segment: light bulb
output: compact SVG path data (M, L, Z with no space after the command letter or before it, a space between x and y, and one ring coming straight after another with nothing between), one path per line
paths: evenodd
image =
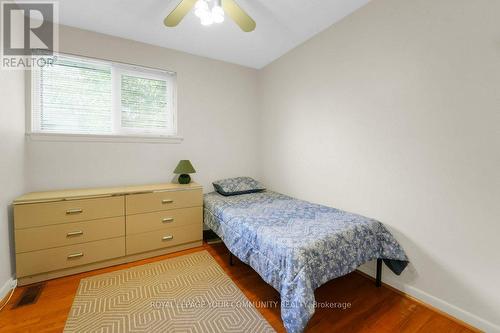
M202 8L208 10L208 3L204 0L198 0L195 5L195 9Z
M209 11L209 8L208 3L204 0L198 0L195 5L195 15L200 18L201 18L206 15Z
M218 5L214 5L213 9L212 7L212 12L211 12L213 20L216 23L220 23L224 22L224 11L222 7Z
M211 13L208 11L206 11L204 15L201 18L201 24L206 26L210 25L214 23L214 20Z

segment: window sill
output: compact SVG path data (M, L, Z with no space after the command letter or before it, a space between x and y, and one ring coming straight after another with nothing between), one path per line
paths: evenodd
M30 140L35 141L71 142L103 142L126 143L152 143L175 144L181 143L184 139L179 136L144 135L104 135L82 134L73 134L51 133L26 133L26 135Z

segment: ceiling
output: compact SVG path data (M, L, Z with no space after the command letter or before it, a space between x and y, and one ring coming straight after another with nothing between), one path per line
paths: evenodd
M176 6L180 0L67 0L59 2L59 20L62 24L134 40L143 42L254 68L261 68L367 3L368 0L235 0L257 22L257 29L250 33L245 33L226 15L225 22L206 27L201 25L192 10L176 28L168 28L163 25L163 20Z

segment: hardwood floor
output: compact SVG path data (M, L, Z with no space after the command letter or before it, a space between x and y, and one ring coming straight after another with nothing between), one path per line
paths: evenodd
M359 273L355 272L330 282L317 289L316 296L317 302L351 303L351 307L347 309L332 309L318 308L305 332L428 332L454 332L461 333L478 331L427 307L386 287L376 288L373 281ZM91 276L173 257L206 249L214 258L250 300L258 302L272 301L266 304L279 301L279 294L262 280L259 275L248 266L235 259L235 266L228 266L228 251L223 244L210 245L206 244L201 247L163 256L48 281L36 303L13 309L13 305L16 303L25 287L21 287L16 290L10 302L0 314L0 332L62 332L65 322L79 284L80 279ZM263 315L278 332L285 332L281 319L279 306L259 307L259 310Z

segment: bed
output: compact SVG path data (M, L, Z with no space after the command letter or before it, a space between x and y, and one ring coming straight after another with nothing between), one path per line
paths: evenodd
M302 332L315 311L314 290L326 282L349 273L368 261L376 259L381 263L381 258L394 273L399 275L409 262L403 249L387 229L378 221L352 213L300 200L272 191L231 196L224 196L216 192L204 194L204 223L221 238L231 253L250 266L269 284L279 292L281 297L281 317L288 333Z

